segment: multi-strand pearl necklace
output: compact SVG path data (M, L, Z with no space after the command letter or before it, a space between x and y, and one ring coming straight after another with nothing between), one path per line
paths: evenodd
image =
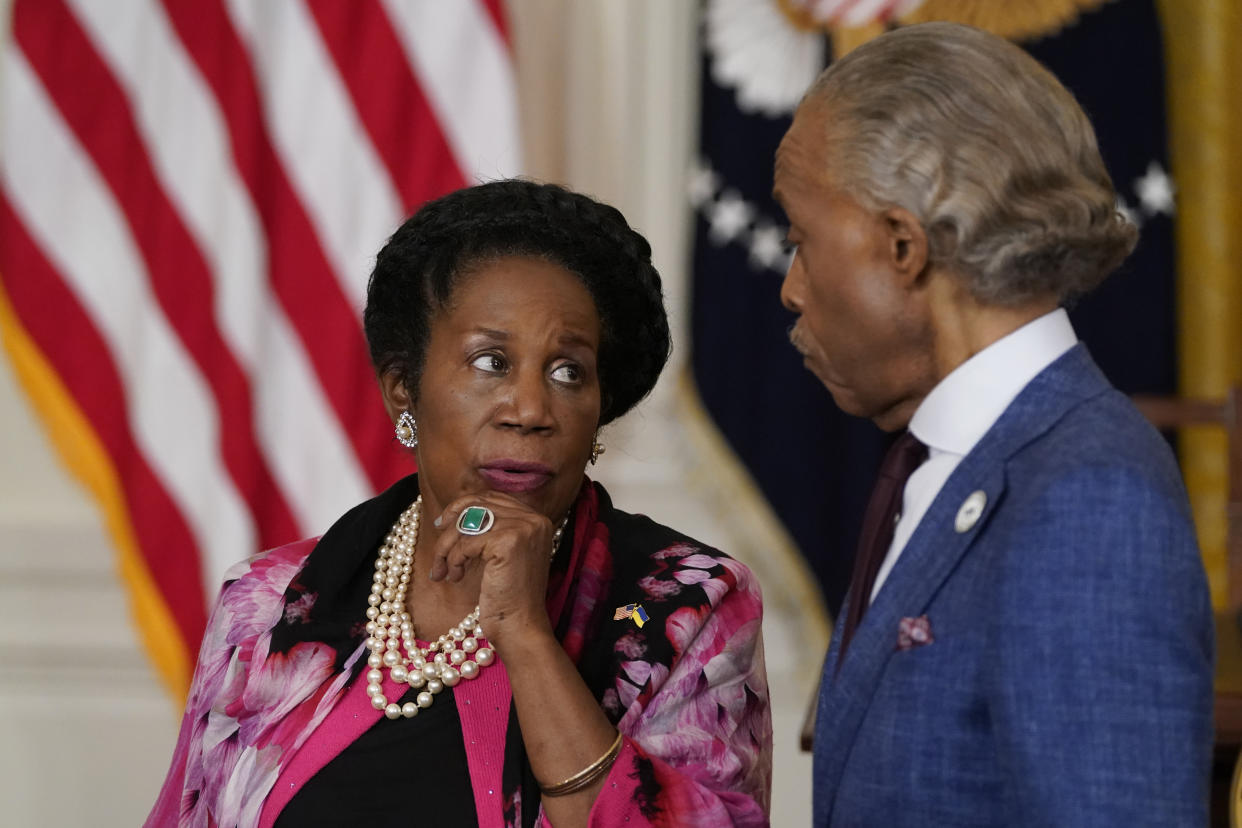
M472 679L495 660L495 652L478 641L485 634L478 622L480 608L476 606L461 622L424 648L417 645L414 626L405 604L406 591L410 582L418 536L422 499L421 495L400 516L386 537L375 564L375 574L366 612L368 637L365 643L370 653L368 658L367 691L373 707L384 712L388 719L412 718L423 708L429 707L444 687L453 687L463 679ZM384 667L392 680L420 690L415 701L399 704L388 700L382 688ZM564 520L554 534L552 552L554 556L565 526Z

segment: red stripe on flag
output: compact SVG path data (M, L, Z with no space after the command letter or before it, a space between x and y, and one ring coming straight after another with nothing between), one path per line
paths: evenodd
M502 0L481 0L493 22L499 34L506 44L511 48L511 41L507 18Z
M250 58L219 0L161 0L178 35L212 90L227 124L235 162L253 200L267 235L269 279L306 351L338 419L373 486L379 490L410 470L408 461L392 445L392 427L383 410L359 323L332 271L308 215L296 195L265 127L260 96ZM292 400L288 416L296 417L298 401Z
M389 20L377 0L367 0L346 4L331 0L307 0L321 36L349 92L361 120L397 188L407 214L427 201L464 186L466 181L411 68Z
M220 421L220 449L230 476L253 515L262 549L293 541L299 536L297 524L261 453L254 429L252 395L247 377L224 342L213 313L215 288L210 271L199 249L157 179L124 91L62 0L17 0L14 7L14 36L57 107L103 177L120 206L148 270L152 291L175 331L212 390ZM255 553L257 549L236 551L240 557Z
M193 537L180 511L140 452L130 430L126 390L112 359L110 349L77 299L28 234L6 196L0 192L0 269L7 293L23 325L64 382L114 462L127 504L129 516L145 562L166 603L190 652L196 651L206 623L200 562Z

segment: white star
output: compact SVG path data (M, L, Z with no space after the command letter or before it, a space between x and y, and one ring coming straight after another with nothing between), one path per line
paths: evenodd
M780 227L769 224L764 224L753 231L750 242L750 264L756 269L771 269L782 273L787 271L788 255L784 241L785 231Z
M720 177L704 160L691 172L688 183L688 194L691 205L697 209L714 198L720 185Z
M1125 220L1132 224L1137 228L1142 226L1142 217L1133 210L1128 205L1122 197L1118 195L1116 203L1116 210Z
M1135 189L1145 214L1152 216L1162 212L1171 217L1174 213L1174 197L1175 189L1171 179L1156 160L1149 164L1145 175L1134 181Z
M724 193L716 203L707 209L710 228L710 237L717 245L722 245L734 239L748 228L755 209L743 200L735 191L729 190Z

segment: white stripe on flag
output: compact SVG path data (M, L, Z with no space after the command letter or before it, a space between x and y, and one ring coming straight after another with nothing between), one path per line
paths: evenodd
M74 291L108 343L128 392L129 425L137 445L182 512L203 554L205 597L213 600L226 564L257 551L253 523L221 460L219 430L212 395L149 290L146 268L110 191L46 95L19 49L9 48L4 59L6 89L3 152L0 164L14 207L49 260Z
M302 0L228 0L230 14L252 56L264 104L265 123L299 197L309 213L344 292L359 315L364 307L366 282L378 251L403 217L400 200L359 119L345 87Z
M385 9L401 42L468 184L514 176L521 172L521 151L516 105L515 81L509 52L484 5L476 1L446 2L439 0L384 0Z
M125 89L160 180L207 261L217 290L215 316L229 346L250 377L260 447L304 535L322 530L324 522L369 496L370 486L266 277L266 240L248 192L231 160L229 139L214 98L183 49L159 5L151 0L118 0L106 5L88 0L71 0L75 13Z

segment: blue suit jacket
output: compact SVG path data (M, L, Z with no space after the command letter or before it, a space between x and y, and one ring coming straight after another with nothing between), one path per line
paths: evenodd
M815 826L949 826L1206 825L1212 736L1213 625L1208 592L1180 475L1167 445L1123 396L1109 385L1081 345L1070 350L1032 381L948 479L859 626L838 672L839 628L825 664L817 715L813 769ZM899 621L926 615L934 642L898 651ZM954 518L973 492L984 492L987 506L972 528L957 532Z

